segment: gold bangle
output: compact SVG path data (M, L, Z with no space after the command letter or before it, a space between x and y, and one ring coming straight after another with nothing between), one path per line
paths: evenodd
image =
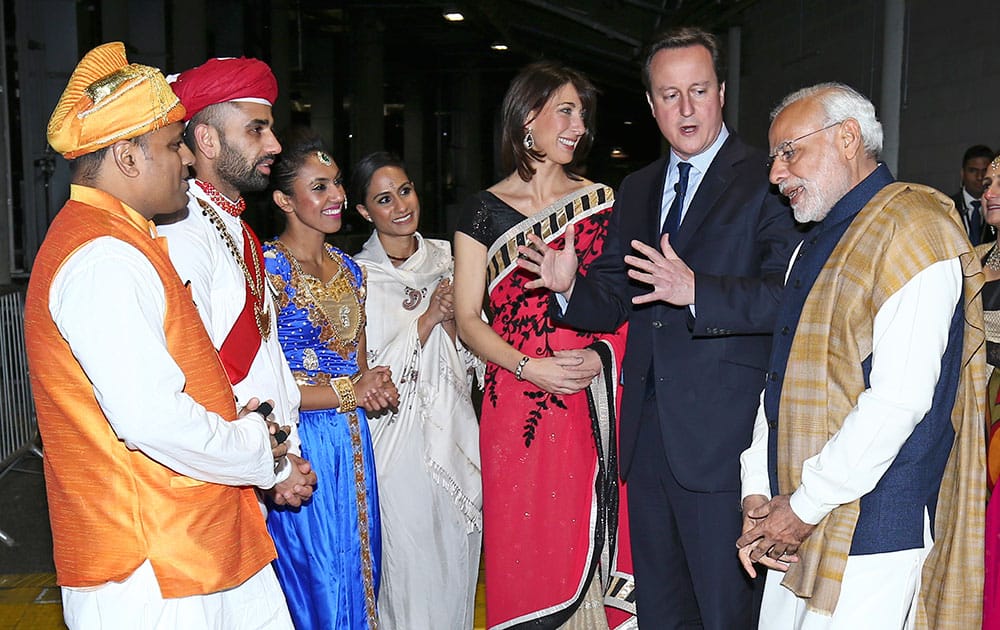
M515 369L514 373L516 380L520 381L524 381L522 374L523 369L529 360L529 356L523 356L518 363Z
M337 394L339 399L339 404L337 411L341 413L346 413L356 410L357 404L356 392L350 378L345 376L332 379L330 382L331 386Z

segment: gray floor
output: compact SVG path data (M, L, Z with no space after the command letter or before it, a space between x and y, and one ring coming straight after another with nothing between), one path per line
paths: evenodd
M28 453L5 475L0 478L0 530L15 540L12 547L0 542L0 574L55 573L52 557L52 543L41 458Z

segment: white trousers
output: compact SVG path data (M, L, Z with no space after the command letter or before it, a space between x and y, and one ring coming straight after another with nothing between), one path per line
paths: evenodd
M933 544L930 534L929 521L925 516L924 548L920 548L880 554L849 556L845 568L840 595L833 615L829 617L807 610L807 600L798 597L780 584L784 576L783 572L767 570L759 624L759 630L907 630L914 628L915 616L911 613L919 588L923 564Z
M284 597L270 563L238 587L215 593L178 598L164 599L148 559L130 576L122 582L110 582L97 587L85 588L61 587L65 622L70 630L249 630L262 629L292 630L292 624Z

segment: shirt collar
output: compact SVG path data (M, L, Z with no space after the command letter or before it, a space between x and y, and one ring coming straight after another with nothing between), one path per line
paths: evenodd
M153 237L157 235L154 223L147 219L116 197L102 190L79 184L70 184L70 199L123 217L137 229ZM118 208L121 212L115 212Z
M705 173L729 136L730 134L725 124L723 124L717 137L713 143L703 152L693 156L684 161L671 150L668 169L668 173L673 173L677 171L677 165L683 161L687 162L692 165L693 169L699 173Z
M963 184L962 193L964 201L964 206L967 212L971 212L972 208L972 201L978 201L979 199L973 196L965 189Z

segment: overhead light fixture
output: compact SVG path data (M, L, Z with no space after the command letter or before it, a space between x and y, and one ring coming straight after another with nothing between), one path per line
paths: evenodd
M507 51L509 48L507 44L500 42L495 42L491 45L491 49L497 51Z
M464 21L465 17L461 12L455 9L447 9L442 13L444 19L450 22L457 22Z
M610 157L613 159L625 159L629 156L619 147L613 147L610 153Z
M633 124L631 120L626 120L622 123L626 126L630 126Z

